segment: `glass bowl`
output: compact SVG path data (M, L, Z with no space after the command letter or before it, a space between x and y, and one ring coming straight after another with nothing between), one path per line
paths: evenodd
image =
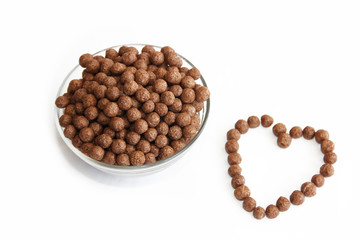
M87 156L73 146L71 140L65 137L63 133L64 128L60 126L59 119L62 115L65 109L60 109L55 106L55 116L57 130L65 143L78 157L88 164L104 172L124 176L132 176L143 175L157 172L170 166L185 155L200 136L206 124L208 118L210 107L210 98L204 104L204 108L199 113L201 124L200 128L195 137L182 149L166 159L160 160L153 163L140 166L126 166L112 165L97 161ZM64 94L67 90L69 82L73 79L79 79L82 75L83 68L79 65L77 65L67 74L59 89L56 98ZM177 55L182 59L184 67L192 68L195 65L179 54ZM136 47L141 53L141 49L148 44L123 44L126 46ZM97 52L92 55L100 55L105 56L105 52L108 48ZM207 85L202 75L200 79L202 85L207 87ZM119 49L122 45L110 47L111 48ZM152 46L159 51L162 47Z

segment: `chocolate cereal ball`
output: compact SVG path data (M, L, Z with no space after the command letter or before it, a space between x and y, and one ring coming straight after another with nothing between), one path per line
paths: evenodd
M99 146L94 146L89 150L88 154L89 156L90 157L96 160L101 161L103 159L105 152L103 148Z
M185 103L193 103L195 99L196 95L194 90L190 88L185 88L182 93L180 97L184 104Z
M289 209L291 204L290 205L290 201L286 198L281 196L282 197L279 197L276 203L276 205L279 210L279 211L283 212L288 210Z
M156 162L156 158L154 154L152 153L149 153L145 154L145 164L150 164Z
M305 198L305 196L301 191L297 190L295 190L290 196L290 200L292 204L296 205L300 205L304 202Z
M296 127L291 128L290 132L290 136L293 138L299 138L303 135L302 130L299 126L294 126Z
M203 102L207 100L210 96L210 92L207 87L203 87L203 86L196 89L196 101L201 102Z
M126 115L128 120L130 121L128 122L134 122L139 119L141 118L141 113L137 108L133 107L134 108L131 108L128 110Z
M110 128L115 131L119 131L123 129L124 129L125 125L125 121L122 118L118 117L115 117L111 118L109 125Z
M184 76L186 77L182 78L180 84L182 88L194 88L195 86L195 80L190 76Z
M153 112L147 115L145 120L146 120L150 128L151 127L155 127L159 124L160 120L160 116L155 112Z
M290 135L287 133L281 133L278 137L277 142L278 146L282 148L286 148L290 146L292 140Z
M336 163L337 159L337 155L333 152L328 152L324 154L324 158L323 159L325 163L333 164Z
M104 114L108 117L114 117L118 115L119 113L119 108L117 104L118 103L112 102L108 102L110 103L107 103L103 111L104 111Z
M190 76L195 80L199 79L201 75L199 70L198 69L194 67L195 68L190 69L187 73L188 76Z
M235 128L242 134L244 134L248 132L249 126L247 121L240 119L242 120L238 120L235 125Z
M166 146L167 144L168 146L168 138L164 135L159 135L156 137L155 144L158 148L162 148Z
M266 127L270 127L273 123L274 121L272 117L270 116L265 114L265 116L264 114L261 118L261 124L262 126L268 128Z
M149 113L154 111L155 109L155 103L151 100L149 100L145 102L142 106L142 108L141 108L144 113Z
M135 145L139 142L141 137L138 133L132 131L130 132L126 135L126 139L127 143L131 145Z
M56 99L55 103L58 108L64 108L70 103L70 99L66 96L60 96Z
M228 174L232 177L233 177L237 174L239 174L240 175L242 171L241 167L237 164L233 164L235 165L231 165L228 169Z
M316 185L314 183L310 182L304 182L306 183L302 184L301 188L301 192L307 197L312 197L316 195Z
M103 125L108 125L110 121L110 118L106 116L103 112L100 112L97 119L97 122Z
M324 176L320 174L317 174L313 176L311 180L311 182L315 184L317 188L318 187L322 187L323 186L325 181Z
M130 166L130 159L128 155L129 154L120 154L116 157L116 161L119 166Z
M287 130L285 125L281 123L278 123L274 125L273 130L274 135L278 137L281 133L285 133L286 131Z
M96 97L92 94L87 94L83 96L82 101L84 108L87 108L91 106L96 106L97 102L97 101Z
M135 95L137 100L141 103L143 103L149 100L150 98L150 92L145 88L139 88L136 93L136 95Z
M132 99L128 96L122 96L118 99L118 103L117 101L120 110L124 110L125 111L129 110L132 106Z
M146 86L148 84L150 76L149 75L147 71L142 69L140 69L135 72L135 80L139 85Z
M75 80L71 80L67 89L68 94L69 93L73 93L77 90L81 88L83 84L83 81L80 79L73 79Z
M279 210L276 206L271 204L272 205L269 205L266 209L265 213L268 218L271 219L276 218L279 214Z
M123 63L128 66L134 63L135 63L136 59L137 61L137 57L136 53L132 52L125 52L122 56L122 63Z
M192 138L196 135L197 131L196 127L192 125L187 125L189 126L184 127L182 131L183 136L186 138Z
M103 129L102 125L96 122L94 122L90 124L90 128L92 128L94 132L95 136L96 136L100 135L103 131Z
M162 79L159 79L155 80L153 87L154 85L154 89L153 89L155 92L160 94L166 91L168 86L166 81Z
M161 122L157 125L156 130L157 130L157 134L166 135L169 133L169 127L165 122Z
M236 174L232 177L231 184L234 189L235 189L240 186L245 184L245 180L244 176L243 176L240 174Z
M160 159L165 159L173 155L175 152L173 148L170 146L168 145L160 149L159 154L159 159L162 160Z
M171 144L171 145L175 152L177 152L184 148L186 144L184 141L180 140L174 140L176 141L172 141Z
M86 71L90 73L95 74L99 72L100 68L101 65L100 65L99 61L95 60L97 59L93 59L89 61L86 66Z
M148 129L148 123L143 119L138 119L134 124L134 128L135 132L139 133L137 134L142 134L146 132Z
M123 90L126 95L131 95L135 94L138 89L138 84L134 81L133 80L126 82L124 85L124 86Z
M95 140L95 143L101 147L104 148L109 148L111 145L113 141L113 139L107 134L102 134L98 136L97 136Z
M173 125L171 124L175 123L176 119L176 114L170 111L170 112L167 113L163 118L164 122L169 125Z
M77 149L81 148L82 144L83 144L79 136L77 134L72 140L72 145L77 148L79 148Z
M303 131L303 136L304 138L309 140L313 139L315 135L315 131L314 128L313 128L309 126L308 126L304 128Z
M141 151L145 154L149 152L150 152L150 143L148 141L144 140L140 140L136 147L137 149L137 150Z
M191 122L191 118L189 114L184 112L183 113L179 113L176 117L176 122L179 126L184 127L190 124Z
M173 104L174 104L175 98L174 94L170 91L166 91L162 93L161 96L161 102L169 106Z
M148 128L148 129L144 134L145 139L149 141L150 142L154 141L156 139L157 135L157 130L154 128Z
M242 160L241 155L239 153L235 152L229 154L227 160L228 158L228 163L231 165L236 164L240 164Z
M230 154L230 153L237 152L239 148L239 145L237 141L232 139L233 140L228 140L226 144L225 143L225 148L226 152Z
M87 53L82 55L81 55L79 59L79 64L83 67L85 68L87 65L87 63L91 61L92 59L93 61L93 56L91 54Z
M65 127L71 124L72 122L72 116L68 115L69 114L65 114L63 115L59 118L59 122L60 126Z
M135 151L130 154L130 161L133 166L143 165L145 162L145 156L143 152L139 151Z
M118 87L112 86L114 87L110 87L106 90L105 94L107 98L111 101L117 101L121 94L121 92Z
M155 51L151 54L150 59L151 63L158 66L164 63L165 58L163 53L161 52Z
M64 136L70 139L73 139L75 136L77 132L75 127L72 125L67 125L64 130Z
M322 153L327 154L325 153L332 152L334 150L335 146L335 144L330 140L325 139L325 141L324 139L321 143L321 149Z
M253 214L254 218L258 219L259 220L265 217L265 210L261 207L260 206L256 207L253 211Z
M99 100L97 106L100 110L104 110L106 105L106 104L110 102L107 98L103 98Z
M185 104L181 106L183 107L182 108L181 112L186 112L192 117L196 114L196 110L194 106L190 104Z
M325 164L321 166L320 170L320 174L325 177L329 177L333 175L334 173L334 168L331 164L327 163L325 163Z
M227 134L227 140L232 140L230 139L239 140L240 138L240 132L236 129L232 129L228 131Z
M103 162L111 165L114 165L116 161L116 157L114 153L110 151L107 151L107 153L106 151L103 159Z
M175 98L174 103L170 106L169 107L170 110L176 113L180 112L182 109L182 102L179 98Z
M87 119L83 116L78 116L76 117L75 117L73 121L73 125L78 129L80 130L81 129L85 127L88 127L89 125L89 120Z
M114 63L114 61L108 58L105 58L102 63L100 69L101 71L107 75L109 75L111 73L110 70Z
M256 205L256 201L253 198L249 197L248 197L246 198L245 198L243 202L243 206L244 210L249 211L247 212L251 212L255 209Z
M126 149L126 142L124 140L120 139L114 139L111 145L111 148L112 152L116 154L125 153Z
M329 133L325 130L321 129L315 132L315 138L318 143L320 143L324 140L328 140L329 138Z
M80 130L79 136L82 141L86 143L88 142L92 142L94 139L95 135L93 129L89 127L85 127Z
M85 117L89 120L92 121L90 120L95 120L98 116L99 112L98 114L98 108L94 106L89 106L91 107L86 108L84 112Z
M168 112L168 108L166 104L162 103L156 103L155 106L155 112L158 113L159 116L161 117L165 116Z
M147 45L143 47L142 52L145 53L149 53L150 55L154 53L156 51L151 45Z
M260 125L260 121L258 117L254 116L250 116L248 119L248 121L247 121L250 128L255 128L259 126Z
M110 69L110 72L115 75L118 75L122 73L126 70L126 65L122 63L117 62L116 61Z
M236 198L236 199L240 200L244 200L246 198L250 196L250 190L247 186L243 185L242 185L238 187L237 187L234 192L234 194Z

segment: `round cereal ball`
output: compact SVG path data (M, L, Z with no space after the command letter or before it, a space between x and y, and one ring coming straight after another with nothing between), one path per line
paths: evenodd
M127 130L125 129L123 129L117 132L116 133L116 138L119 139L123 139L124 140L125 139L127 134Z
M256 205L256 201L253 198L249 197L248 197L246 198L245 198L243 202L243 206L244 210L249 211L247 212L251 212L255 209Z
M268 128L266 127L270 127L273 123L274 121L272 117L270 116L265 114L265 116L264 114L261 118L261 124L262 126Z
M98 112L98 108L94 107L95 106L91 106L87 108L86 108L84 112L85 117L89 120L90 120L90 121L95 119L97 118L99 113Z
M165 122L161 122L157 125L156 129L158 134L165 135L167 135L169 132L169 127Z
M173 155L175 152L173 148L170 146L168 145L160 149L159 154L159 158L160 160L165 159Z
M139 133L137 134L142 134L146 132L148 129L148 123L143 119L138 119L134 124L134 128L135 132Z
M105 53L105 58L109 58L114 60L118 55L118 53L115 49L109 48L111 49L107 49Z
M116 134L116 132L110 128L108 127L106 127L103 132L103 133L108 134L111 138L115 138Z
M146 154L146 153L150 152L150 143L146 140L140 140L136 147L137 149L137 150L141 151Z
M156 79L154 83L153 87L154 85L154 90L155 92L160 94L166 91L168 86L166 81L162 79L157 79L157 81Z
M165 116L168 112L168 108L166 104L162 103L156 103L155 106L155 112L159 114L160 118L161 117Z
M154 154L152 153L149 153L145 154L145 164L150 164L156 162L156 158Z
M166 54L165 59L167 64L171 66L174 66L181 67L182 63L182 61L180 64L181 59L179 58L175 52L168 52L170 53Z
M189 114L192 118L196 113L196 110L194 106L190 104L184 104L183 106L182 104L182 108L181 112L185 112Z
M326 154L326 153L334 151L335 147L335 144L330 140L325 139L325 141L324 139L321 143L321 149L322 153Z
M130 159L128 155L129 154L122 153L124 154L119 154L116 158L116 163L120 166L130 166Z
M285 125L281 123L278 123L274 125L272 130L273 130L274 135L278 137L281 133L285 133L286 131L287 130Z
M130 145L128 144L126 149L126 153L129 154L130 154L135 151L136 151L136 147L134 145Z
M109 151L107 151L107 153L106 151L103 159L103 162L107 164L114 165L116 161L116 157L114 153Z
M81 102L82 104L82 100L83 96L87 94L87 90L83 88L81 88L77 90L74 93L73 98L75 102ZM100 86L102 86L101 84Z
M290 201L286 198L282 196L280 197L279 197L276 203L276 205L279 210L279 211L283 212L288 210L290 207Z
M122 63L123 63L128 66L133 64L137 60L137 56L136 53L132 52L125 52L122 56Z
M137 70L134 66L130 66L128 67L127 67L126 71L129 71L133 73L134 74L135 74Z
M193 101L192 104L195 108L196 110L196 112L200 112L203 108L204 107L204 103L202 102Z
M236 199L240 200L244 200L246 198L250 196L250 190L247 186L243 185L242 185L238 187L237 187L234 192L234 194L236 198Z
M309 140L313 139L315 135L315 131L313 127L308 126L304 128L303 131L303 136L304 138Z
M129 110L132 106L132 101L131 97L127 96L122 96L118 99L117 103L119 107L120 110L124 110L125 111Z
M301 192L307 197L312 197L316 195L316 185L314 183L310 182L304 182L306 183L302 184L301 188Z
M233 140L228 140L225 146L225 148L226 152L230 154L230 153L237 152L239 148L239 145L237 141L232 139Z
M186 145L186 143L184 141L180 140L176 140L171 142L171 146L172 146L175 152L177 152L184 148Z
M331 164L327 163L325 163L325 164L321 166L320 170L320 174L325 177L329 177L333 175L334 173L334 168Z
M83 143L79 149L82 153L89 156L89 153L91 149L92 147L93 149L94 145L93 143Z
M197 131L196 127L192 125L187 125L189 126L185 126L182 131L182 135L186 138L191 138L195 137L195 136L197 132Z
M84 108L82 103L77 102L76 104L75 102L75 110L76 114L81 115L83 115L84 111Z
M87 53L82 55L81 55L79 59L79 63L84 69L87 65L89 61L90 62L92 59L93 61L93 56L91 54Z
M199 130L201 126L200 118L198 114L197 114L193 116L191 121L191 125L195 126L197 130Z
M323 129L321 129L315 132L315 138L318 143L320 143L324 140L328 140L329 138L329 133L325 130Z
M143 86L146 86L148 84L150 76L149 75L147 71L142 69L140 69L135 72L135 81L139 84Z
M117 85L117 80L113 77L107 77L106 79L105 77L103 84L108 88L113 87Z
M109 148L111 146L113 139L107 134L102 134L98 136L97 136L95 140L95 143L101 147L104 148Z
M107 58L105 58L102 63L100 69L100 71L106 73L104 74L109 75L111 73L110 70L114 63L115 62L111 59Z
M166 146L167 144L168 146L168 138L164 135L159 135L156 137L155 144L158 148L162 148Z
M59 118L59 122L60 126L65 127L71 124L72 122L72 116L68 115L69 114L65 114L63 115ZM75 122L75 119L74 120Z
M135 77L134 73L133 73L129 70L124 70L126 71L122 73L120 78L120 82L124 84L131 81L135 81Z
M132 145L136 145L140 140L141 136L137 133L133 131L129 132L126 136L126 140L128 144Z
M89 157L90 157L98 161L101 161L103 159L105 152L103 148L99 146L93 146L88 152Z
M125 83L124 86L123 90L126 95L132 95L136 93L139 87L137 83L134 81L129 81Z
M249 126L248 122L244 120L241 119L237 121L235 125L235 129L236 129L242 134L244 134L248 132Z
M290 146L292 140L291 136L287 133L281 133L278 137L277 142L278 146L282 148L286 148Z
M168 46L164 46L166 47L163 47L162 46L161 51L164 55L165 56L166 56L170 53L175 53L175 50L172 48Z
M291 128L290 132L290 136L293 138L299 138L303 135L302 130L299 126L294 126L296 127Z
M149 113L154 111L155 109L155 103L151 100L146 101L142 106L141 109L142 109L144 113Z
M265 217L265 210L261 207L260 206L256 207L253 211L253 214L254 218L259 220Z
M207 87L202 86L197 89L196 90L196 101L201 102L203 102L207 100L210 96L210 92Z
M111 118L109 125L110 128L115 131L120 131L125 128L125 122L122 118L118 117L115 117Z
M56 99L55 103L58 108L64 108L69 105L70 101L70 99L66 96L60 96Z
M151 63L158 66L164 63L165 59L164 54L162 52L154 51L155 52L151 53L150 58Z
M151 148L150 152L154 154L156 158L157 157L159 156L160 149L156 146L157 145L152 144L151 143Z
M171 84L180 84L181 80L181 75L179 71L176 67L171 67L173 68L169 68L164 77L167 82Z
M144 134L144 138L150 142L156 141L155 140L158 134L156 129L154 128L148 128L148 129Z
M106 105L110 102L107 98L103 98L99 100L97 106L100 110L104 110Z
M98 99L104 98L106 93L107 87L104 85L101 85L97 86L94 90L94 96Z
M231 153L228 156L228 163L231 165L236 164L240 164L242 160L241 155L239 153L235 152Z
M92 74L95 74L99 72L100 68L101 65L100 65L99 61L95 60L97 59L93 59L89 61L86 66L86 71Z
M151 112L153 113L150 113L147 115L145 120L148 122L149 127L156 127L160 122L160 116L155 112Z
M145 53L149 53L150 55L154 53L156 51L151 45L147 45L143 47L142 52Z
M161 102L169 106L173 104L174 104L175 98L174 94L170 91L166 91L162 93L161 96Z
M90 124L90 128L92 128L94 132L95 136L96 136L100 135L103 131L103 129L102 125L96 122L94 122Z
M176 114L172 112L168 112L163 118L164 122L169 125L173 125L171 124L175 123L176 119Z
M91 106L96 106L97 102L97 101L96 97L92 94L87 94L83 96L82 101L84 108L87 108Z
M75 136L77 132L75 127L72 125L67 125L64 130L64 135L66 138L73 139Z
M83 144L79 136L78 135L74 135L76 136L70 141L72 141L72 145L77 148L80 148L82 145Z
M116 64L115 62L111 68L110 67L110 72L115 75L119 75L125 71L126 69L126 65L122 63L116 62Z
M176 117L176 122L180 127L184 127L191 124L191 117L188 113L184 112L183 113L179 113Z
M175 95L173 96L177 97L181 96L183 90L181 86L179 85L173 85L168 89Z
M98 123L100 123L102 125L108 125L110 122L110 118L106 116L103 112L100 112L97 119L96 119Z
M94 139L95 135L93 129L89 127L85 127L80 130L79 136L82 141L86 143L88 142L92 142Z
M127 114L127 120L128 118L129 122L134 122L139 119L141 118L141 113L138 109L133 107L134 108L131 108L128 110L126 116Z
M83 82L81 79L74 79L72 80L71 80L68 86L67 91L68 93L72 93L72 94L77 90L82 88Z
M145 162L145 156L143 152L139 151L135 151L130 154L130 159L131 165L136 166L143 165Z
M311 182L315 184L317 188L318 187L322 187L323 186L325 181L324 176L320 174L317 174L313 176L311 180Z
M100 84L103 84L104 80L108 77L107 76L105 73L101 72L100 72L96 74L94 78L94 80Z
M234 189L235 189L240 186L245 184L245 180L244 176L243 176L239 173L236 174L232 177L231 184ZM235 164L234 166L236 166Z
M147 65L149 60L146 56L145 58L146 55L142 55L140 56L139 54L139 59L134 63L134 67L139 70L143 70L146 71L148 67L148 65Z
M118 103L112 102L108 102L110 103L107 103L103 111L104 113L107 117L114 117L118 115L119 113L119 108L117 104Z
M182 88L194 88L196 83L195 84L195 80L190 76L184 76L186 77L182 78L180 84Z
M171 140L179 140L182 136L182 131L181 127L177 126L179 125L173 125L175 126L171 126L169 129L168 135Z
M164 79L167 72L168 71L164 68L160 67L156 70L155 74L157 79Z
M333 152L327 152L324 154L324 158L323 159L325 163L333 164L336 163L337 159L337 155Z
M188 77L189 76L190 76L195 80L199 79L201 76L200 71L196 68L195 67L191 69L187 72Z
M76 111L75 106L74 104L70 104L65 108L64 113L64 114L72 116L75 116L76 115Z
M121 94L121 92L118 87L112 86L114 87L110 87L106 90L105 94L107 98L111 101L117 101Z
M271 204L272 205L270 205L267 207L265 212L267 217L270 219L272 219L276 218L279 214L279 210L276 206Z
M196 95L194 90L190 88L185 88L182 93L180 97L184 104L185 103L193 103L195 99Z
M235 165L231 165L228 169L228 174L232 177L233 177L237 174L239 174L240 175L242 171L241 167L237 164L233 164Z
M305 198L305 196L301 191L297 190L295 190L290 196L290 200L292 204L296 205L300 205L304 202Z
M88 72L87 72L86 68L84 71L83 69L82 75L84 83L83 82L83 87L87 89L87 91L90 84L91 86L94 79L94 75ZM90 91L89 93L91 93Z
M150 92L145 88L139 88L137 91L135 97L136 95L136 100L137 100L141 103L143 103L149 100L150 98Z
M89 126L89 120L83 116L78 116L73 119L73 124L76 128L80 130L81 129Z
M239 140L240 138L240 132L236 129L232 129L228 131L227 134L227 140L232 140L230 139Z

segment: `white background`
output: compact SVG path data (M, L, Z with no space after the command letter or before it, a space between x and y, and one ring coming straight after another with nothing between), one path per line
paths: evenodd
M359 206L359 124L360 30L360 1L287 1L224 1L3 1L0 6L1 38L1 95L0 239L278 239L302 239L306 238L339 239L348 233L348 239L359 239ZM194 63L201 71L211 90L211 110L208 125L196 144L187 155L173 166L160 173L145 177L123 178L103 173L85 164L66 147L56 131L54 121L54 104L56 92L66 74L76 65L80 55L87 52L92 53L104 48L125 43L146 43L163 46L168 45ZM335 144L339 160L335 165L335 175L327 180L315 197L306 199L302 206L294 206L274 220L265 219L258 221L242 209L242 204L235 199L227 171L228 166L224 149L226 131L230 129L238 119L266 113L272 115L276 122L284 122L289 128L295 125L327 129ZM255 199L263 207L275 202L280 195L287 196L317 172L322 163L319 146L315 141L295 140L288 150L279 149L271 129L260 128L250 131L240 139L240 152L243 157L243 173Z

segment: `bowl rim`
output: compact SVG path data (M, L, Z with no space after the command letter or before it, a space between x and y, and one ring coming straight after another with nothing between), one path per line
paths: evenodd
M63 130L59 123L60 113L61 109L60 109L55 106L55 121L57 129L62 139L65 143L78 157L92 166L97 165L103 169L114 170L118 172L135 173L141 173L148 170L156 169L167 164L180 155L192 146L194 142L198 139L202 132L207 122L210 110L210 98L206 101L206 105L203 122L194 138L179 151L167 158L148 164L137 166L125 166L113 165L98 161L89 157L83 153L78 149L72 145L71 140L66 138L63 133ZM123 44L117 45L103 49L92 54L93 56L112 48L119 48L122 46L131 46L138 47L151 46L155 48L161 49L161 47L155 45L147 44L142 44L137 43L133 44ZM73 72L77 70L80 66L78 63L66 76L62 82L57 92L56 99L62 94L61 91L66 83ZM195 67L190 61L181 55L177 53L180 58L187 62L190 66ZM201 73L200 79L203 86L207 87L206 81Z

